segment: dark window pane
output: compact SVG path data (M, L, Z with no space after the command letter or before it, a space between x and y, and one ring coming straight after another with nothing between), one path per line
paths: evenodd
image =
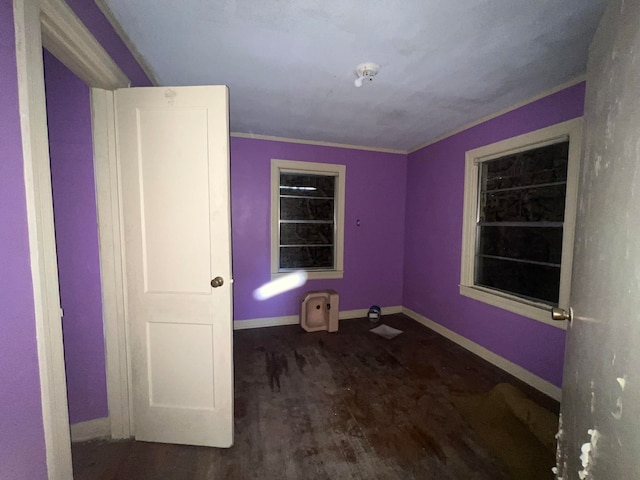
M477 233L479 241L478 248L478 254L529 260L557 264L561 263L563 228L559 227L552 228L546 227L517 227L495 226L480 226Z
M280 197L280 216L281 220L314 220L333 221L334 213L334 199L298 198Z
M483 192L481 196L480 215L480 221L488 222L507 221L542 222L562 222L564 218L566 184L548 186L493 192Z
M554 304L558 301L568 158L569 141L565 141L483 162L480 166L478 218L475 275L475 283L526 298Z
M333 224L319 224L291 223L284 223L280 225L280 245L304 245L308 244L319 245L333 245Z
M526 298L540 300L546 303L557 305L559 296L560 268L490 258L476 257L476 275L475 284L515 294Z
M484 177L486 182L484 190L491 190L560 182L566 182L569 141L537 148L492 160L483 163Z
M280 173L280 195L306 196L317 197L333 198L335 190L335 176L299 174L291 173Z
M331 175L320 175L293 173L280 173L280 269L334 269L334 220L336 177Z
M310 269L322 269L333 268L334 259L333 246L327 247L280 247L280 269L297 269L301 268Z

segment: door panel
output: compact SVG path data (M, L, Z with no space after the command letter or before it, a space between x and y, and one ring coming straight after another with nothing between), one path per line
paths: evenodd
M138 440L224 447L231 446L233 434L233 392L229 181L228 94L225 86L207 87L137 88L116 91L116 127L122 191L127 292L127 317L129 323L135 436ZM222 286L213 289L209 282L218 275L225 280Z
M213 357L208 353L213 351L213 333L210 325L194 324L177 324L158 322L147 322L148 350L149 404L154 407L169 407L210 409L215 406L214 385L210 380L213 376ZM197 369L192 365L200 365Z
M142 192L141 209L144 275L146 293L189 293L210 294L211 265L210 252L211 240L209 226L209 163L207 139L207 109L173 107L169 110L153 107L149 108L138 108L136 126L141 150L138 157L140 174L138 189ZM189 249L189 255L172 255L185 247ZM157 141L170 135L171 141Z

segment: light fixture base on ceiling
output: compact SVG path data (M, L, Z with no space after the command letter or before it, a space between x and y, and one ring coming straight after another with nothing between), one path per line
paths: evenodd
M367 62L360 64L356 67L355 72L358 78L354 81L355 87L360 87L366 82L370 82L377 74L380 68L379 65L372 62Z

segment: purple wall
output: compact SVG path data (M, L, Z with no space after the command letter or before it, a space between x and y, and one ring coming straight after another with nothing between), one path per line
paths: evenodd
M0 476L3 480L24 479L46 479L46 466L34 314L33 298L29 255L22 153L15 55L15 39L12 4L11 0L1 0L0 5L0 119L0 370Z
M581 116L583 112L584 84L583 82L454 135L409 155L407 171L406 198L406 214L403 305L502 356L557 386L561 387L565 332L561 330L463 296L459 295L465 151Z
M234 318L238 320L293 315L299 314L299 304L304 291L315 289L334 288L340 295L340 310L367 308L373 304L384 306L402 305L402 272L406 162L406 156L402 155L282 142L237 138L231 138L232 239L233 245L234 301ZM331 280L311 280L301 288L265 301L255 301L251 295L255 289L270 280L270 163L272 158L346 165L345 232L344 278ZM361 219L361 227L356 226L356 219Z
M99 254L93 161L90 94L89 88L49 52L44 51L44 62L49 132L49 142L61 305L64 312L63 325L70 424L108 416L102 312Z
M92 143L90 99L88 87L56 59L45 51L45 66L52 174L61 301L64 312L63 324L70 424L108 416L102 315ZM68 0L68 4L129 78L132 86L150 86L150 80L94 2L83 0Z
M41 409L41 403L28 239L18 97L12 0L0 0L0 88L3 93L0 99L0 303L0 433L0 476L3 480L46 479L46 459ZM76 0L68 2L98 38L135 85L148 85L149 81L93 2ZM104 354L100 359L94 358L99 362L104 362Z
M232 199L235 293L235 319L245 319L297 314L300 290L269 301L254 302L251 291L269 279L269 159L274 158L347 164L346 234L345 239L345 279L339 280L311 281L304 289L331 287L340 291L342 309L365 308L374 303L382 305L405 305L509 359L556 384L560 385L564 332L458 295L464 151L582 114L583 86L577 86L485 123L415 153L407 160L404 156L325 147L233 138L232 143ZM42 423L26 213L15 60L15 41L11 0L0 0L0 153L0 305L0 476L3 480L46 479L46 462ZM150 83L94 3L86 0L69 0L69 4L137 87ZM103 363L105 357L100 351L88 362ZM354 226L357 218L362 220L362 227ZM405 213L405 181L407 206ZM71 364L81 360L70 358Z
M88 87L56 59L45 51L45 65L52 173L61 301L64 312L63 324L70 423L75 423L105 417L108 413L98 247L92 143L90 99ZM94 3L83 0L68 0L68 4L130 79L132 86L152 85L141 67Z

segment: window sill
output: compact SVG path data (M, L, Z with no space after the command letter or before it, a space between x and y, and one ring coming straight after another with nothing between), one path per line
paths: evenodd
M318 279L342 279L344 271L332 270L328 270L326 271L307 271L307 279L311 280ZM271 273L271 279L274 280L295 272L295 270L290 272L283 272Z
M541 322L554 327L565 330L567 329L567 322L560 322L551 320L550 306L527 301L506 295L499 294L491 290L476 286L460 285L460 294L467 297L492 305L497 307Z

